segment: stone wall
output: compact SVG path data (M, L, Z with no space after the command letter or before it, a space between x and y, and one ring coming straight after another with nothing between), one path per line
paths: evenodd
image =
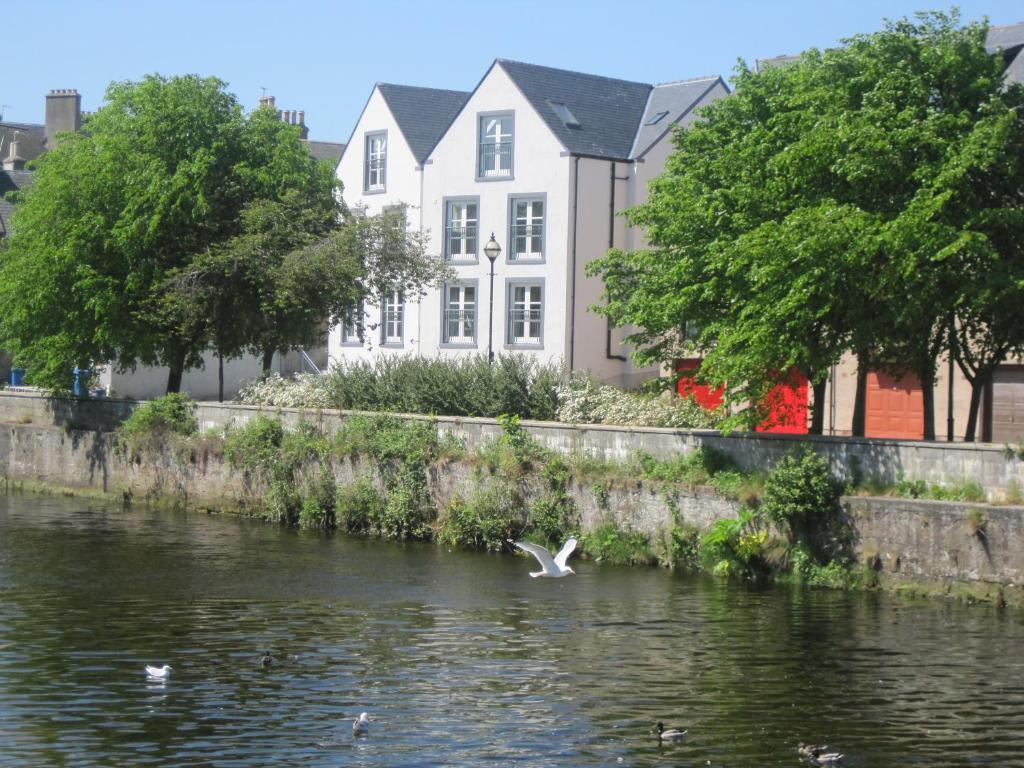
M877 569L882 580L897 584L907 580L946 592L966 585L971 595L1024 604L1024 508L900 499L847 497L842 501L854 531L858 560ZM216 444L199 442L187 453L175 454L172 449L138 462L115 449L111 432L11 423L0 424L0 471L9 485L30 484L104 493L114 498L168 500L229 511L260 503L266 491L224 463ZM719 497L708 489L664 489L656 484L635 481L604 487L600 494L587 484L571 483L569 489L586 531L608 522L645 534L656 545L676 521L703 529L720 519L737 515L738 502ZM463 463L435 467L429 476L434 498L441 506L455 494L468 495L475 486L479 470ZM365 475L375 478L373 468L365 462L345 460L332 466L337 481L344 484Z
M837 476L847 480L872 480L888 484L904 479L947 485L972 480L981 485L990 501L1002 501L1014 488L1024 492L1024 460L999 445L908 441L747 433L726 435L713 431L581 425L523 421L523 426L547 448L567 454L579 453L607 459L623 460L641 449L661 459L707 445L725 452L746 470L763 470L771 467L797 444L808 443L827 458ZM108 399L86 400L48 398L37 394L0 392L0 422L41 424L103 430L112 429L138 405L133 401ZM262 412L277 414L288 424L304 418L333 429L344 419L347 412L265 408L233 404L201 402L196 413L203 429L245 422ZM493 419L446 417L436 417L437 430L453 432L472 449L501 430ZM431 419L424 416L408 415L409 419Z

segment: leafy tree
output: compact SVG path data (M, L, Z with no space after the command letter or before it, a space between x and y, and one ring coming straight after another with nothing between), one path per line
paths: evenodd
M178 391L183 372L202 363L202 354L212 346L228 358L250 351L265 356L309 343L332 318L395 285L413 294L445 273L440 262L425 257L421 238L390 217L362 217L345 211L333 172L310 157L295 127L280 121L272 110L259 109L247 115L216 78L148 76L139 83L112 83L105 106L87 118L80 134L69 134L38 162L34 185L18 205L0 272L0 337L37 384L66 389L72 367L108 360L122 370L141 364L168 366L168 391Z
M996 320L1024 285L1010 266L1020 239L1020 143L1020 88L1003 86L1000 63L985 52L985 25L960 26L956 15L922 14L914 21L889 22L879 33L854 37L832 51L807 51L796 64L753 72L740 63L734 94L707 107L702 121L675 135L675 149L646 203L627 212L632 223L647 227L652 248L642 252L613 251L590 267L605 280L607 305L598 309L618 324L640 328L631 338L641 361L669 361L679 353L681 326L694 324L703 330L692 345L708 352L700 373L708 382L726 385L726 396L750 426L761 418L756 405L782 372L795 366L814 386L812 431L821 432L826 369L848 351L856 352L861 369L854 432L863 431L863 385L868 365L916 372L925 391L925 437L933 437L933 386L936 362L953 329L974 335L957 343L991 363L1023 339L1014 324ZM987 341L994 327L1003 335L1000 344ZM976 366L979 378L991 369ZM971 354L957 356L964 366Z

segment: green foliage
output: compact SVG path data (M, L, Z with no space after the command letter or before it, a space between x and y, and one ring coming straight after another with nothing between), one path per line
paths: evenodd
M320 471L313 480L305 486L298 521L299 527L311 529L330 530L335 528L337 524L336 512L338 488L334 479L327 467L321 467Z
M894 489L896 495L907 498L918 498L945 501L972 502L983 502L988 499L983 488L977 481L969 480L946 485L930 484L922 480L914 480L900 479Z
M383 497L367 478L361 477L355 483L338 487L336 497L335 508L338 527L350 534L369 534L377 527L383 515L384 505Z
M187 395L172 393L142 404L134 410L130 416L119 426L119 434L122 439L131 440L149 436L161 437L172 434L188 437L194 435L198 430L198 424L195 414L196 405Z
M668 530L664 532L658 557L659 564L673 570L697 571L701 564L701 536L699 531L691 525L680 523L674 523Z
M832 588L843 588L853 584L854 578L849 569L841 561L834 560L823 565L818 563L809 548L804 544L800 544L791 550L791 573L801 582L809 586Z
M524 522L518 495L515 490L504 483L499 482L476 488L467 500L456 497L448 505L441 516L438 537L443 544L493 551L503 551L507 539L519 537L524 527Z
M532 357L515 354L501 354L492 365L485 355L453 359L398 356L382 356L371 362L347 362L332 368L325 381L331 406L342 409L463 416L497 417L505 413L527 419L550 420L555 418L557 402L556 391L561 375L558 366L538 364Z
M766 479L761 511L768 520L794 533L802 532L818 521L833 517L838 509L839 495L839 486L833 477L826 461L811 448L805 446L781 460Z
M768 574L770 570L767 560L769 537L767 532L760 529L757 518L751 510L743 508L735 519L720 519L701 537L698 551L701 562L718 576L735 576L747 579L759 578Z
M580 547L582 552L599 562L616 565L648 564L655 561L645 535L639 532L619 529L614 523L605 523L592 531L582 534L580 538Z
M268 472L276 465L281 463L281 447L284 440L284 429L281 421L259 414L240 427L232 427L226 430L225 439L225 456L232 467L249 473Z
M430 526L436 515L434 508L423 477L415 468L407 467L388 483L387 494L376 532L383 537L399 539L422 539L429 538L431 534Z
M682 357L704 356L700 374L710 385L723 385L725 401L740 412L742 426L755 426L762 417L764 397L785 371L797 370L818 386L847 351L916 372L929 393L939 351L952 345L965 374L984 382L996 365L1024 342L1024 253L1020 238L1019 191L1024 183L1023 88L1003 83L1004 60L987 52L985 23L962 25L956 12L919 14L916 18L888 21L880 32L856 36L826 51L808 50L794 64L755 71L740 63L733 93L710 104L699 120L674 135L675 149L645 203L627 212L630 222L648 231L649 251L612 251L587 267L605 281L605 305L596 308L619 326L633 326L638 361L670 363ZM817 425L825 402L818 396L814 404ZM925 436L934 435L931 412L926 415Z
M264 517L269 521L277 522L287 526L294 526L298 524L303 505L303 499L297 488L290 480L282 478L275 478L271 483L266 495Z

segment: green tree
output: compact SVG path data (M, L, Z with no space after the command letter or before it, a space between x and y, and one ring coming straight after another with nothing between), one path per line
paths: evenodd
M393 285L413 294L445 273L437 260L425 258L422 240L390 217L362 217L345 211L332 169L311 159L295 127L280 121L272 110L258 109L247 116L217 78L148 76L140 82L111 84L103 107L85 120L81 133L64 135L56 148L39 159L33 186L18 205L0 271L0 337L36 384L66 389L72 367L109 361L123 371L140 364L168 366L168 391L178 391L183 372L202 363L202 354L212 347L229 358L249 351L266 356L310 342L333 317Z
M993 330L992 319L1019 294L1022 282L1006 263L1019 236L1020 149L1013 136L1020 132L1020 88L1003 86L1000 62L985 51L986 25L960 26L956 15L922 14L914 21L889 22L879 33L854 37L832 51L808 51L794 65L753 72L740 63L734 94L707 107L703 120L674 136L675 149L662 176L652 183L649 201L627 213L632 223L647 227L651 249L643 252L613 251L590 267L605 280L607 305L598 309L618 324L639 327L631 339L641 361L667 361L679 353L680 330L687 322L703 329L694 344L708 353L701 372L708 381L726 385L726 396L751 425L761 418L756 405L781 372L795 366L814 385L812 431L822 431L825 372L848 350L856 353L860 366L855 431L863 431L863 385L868 365L916 372L925 391L925 437L934 436L933 384L937 357L950 340L949 328ZM967 347L1001 350L985 356L988 362L1014 347L1016 330L1000 321L1005 343L987 346L975 332ZM981 251L989 254L987 276L964 281L966 265L978 266ZM987 301L980 285L1003 285L1000 301ZM998 180L999 196L978 187L985 174ZM980 313L989 321L966 320Z

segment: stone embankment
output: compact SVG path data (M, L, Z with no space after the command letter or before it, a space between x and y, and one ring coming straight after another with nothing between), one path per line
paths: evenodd
M522 422L523 426L546 448L564 453L583 453L600 459L625 459L639 449L661 458L707 446L725 452L746 470L767 469L802 441L828 457L838 476L882 484L911 479L944 485L971 480L981 485L990 504L941 502L887 497L845 496L843 506L853 527L858 560L877 571L883 586L1024 604L1024 507L998 505L1024 488L1024 463L1015 452L996 446L761 435L726 435L705 431L618 428ZM254 488L215 451L144 462L116 450L112 431L136 406L131 401L54 399L32 394L0 393L0 470L9 486L66 489L137 499L174 500L219 509L245 508L263 490ZM720 497L709 489L667 491L654 484L635 481L603 487L600 493L575 481L569 489L585 530L609 522L656 540L681 521L702 530L721 518L735 516L740 502ZM197 415L202 428L243 423L263 411L295 424L302 418L331 429L345 419L344 413L286 411L225 404L200 404ZM493 419L436 418L438 432L451 432L473 449L502 430ZM431 480L435 494L442 501L460 492L471 483L471 469L456 463L433 469ZM339 483L350 482L367 468L351 461L337 461L331 467Z

